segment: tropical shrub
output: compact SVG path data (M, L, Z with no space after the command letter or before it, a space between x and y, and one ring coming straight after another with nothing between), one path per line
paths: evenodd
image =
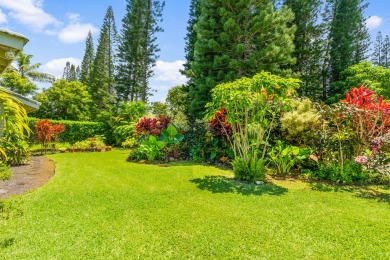
M227 122L226 117L226 110L225 108L221 108L221 110L216 111L212 118L211 119L208 123L209 125L209 129L213 136L219 139L224 140L231 139L233 134L231 125Z
M136 137L149 136L149 135L158 136L161 134L161 130L167 127L171 120L171 118L166 116L162 116L160 115L154 118L150 118L144 117L140 119L136 125L134 130L134 134Z
M364 151L363 155L358 156L355 158L355 162L361 165L368 171L375 174L379 174L386 177L390 177L390 169L389 165L390 161L390 132L387 132L385 135L375 138L370 144L369 148Z
M2 181L9 180L12 176L11 172L10 171L9 165L4 164L3 162L0 162L0 181Z
M217 158L228 157L233 158L234 156L231 149L227 144L228 143L218 140L210 131L210 127L207 120L197 119L191 122L189 129L185 134L185 138L181 144L182 149L186 150L186 157L191 159L197 162L214 162Z
M165 156L167 160L171 157L175 158L179 157L178 146L180 142L184 139L184 135L179 133L177 129L173 124L169 124L167 128L166 129L162 129L161 134L162 132L162 140L165 142L166 146L164 150L165 150Z
M115 140L115 143L118 145L122 145L123 147L122 143L126 141L128 139L133 137L135 125L137 124L133 123L129 123L131 124L126 124L117 126L115 127L113 132Z
M20 164L29 157L29 148L25 149L25 143L23 143L27 138L31 131L28 125L28 119L27 114L21 103L15 98L11 96L6 93L0 92L0 109L3 109L0 112L0 121L2 121L3 125L0 129L0 160L9 164Z
M272 147L268 153L271 163L276 171L276 174L281 175L286 175L291 173L290 171L292 167L296 165L298 161L303 160L309 157L310 153L309 149L300 148L296 146L286 145L280 140L276 140L276 144Z
M369 143L374 139L383 135L388 131L390 124L390 103L384 100L383 97L376 95L375 92L363 86L359 88L352 88L349 93L346 94L346 99L340 101L347 104L347 110L343 113L349 116L353 121L351 127L358 141L355 147L355 156L356 156L362 153L364 147L368 147Z
M47 119L36 122L35 128L35 132L38 142L41 144L42 148L46 150L48 147L49 143L55 144L56 141L58 141L59 137L62 132L64 132L65 128L62 124L52 125L50 121Z
M25 140L21 139L10 139L4 138L0 143L0 149L2 149L7 155L7 157L3 159L6 164L11 165L19 165L26 162L30 159L31 154L29 145Z
M63 142L67 142L73 144L78 141L82 141L92 136L103 135L107 144L111 144L115 143L113 131L110 125L106 122L89 122L79 121L57 120L49 120L53 124L63 124L66 130L59 135L59 139L63 141ZM41 119L30 118L29 123L30 128L33 129L34 134L35 132L35 124ZM31 135L33 139L35 136L35 139L29 140L32 142L36 142L36 135Z
M280 120L281 120L281 129L285 131L284 138L288 140L291 143L293 143L299 146L303 145L304 146L310 145L312 143L313 137L316 133L312 130L319 128L323 122L321 120L321 115L316 108L313 107L313 103L308 99L294 99L296 100L291 100L290 104L291 110L284 113Z
M140 154L149 161L153 161L156 159L162 159L163 155L164 154L160 151L165 147L166 143L163 141L159 141L155 136L151 135L150 135L147 140L142 143L138 149L137 149Z
M233 161L233 168L238 169L235 165L240 165L240 169L246 169L246 173L234 171L238 179L255 180L258 178L259 165L265 165L266 157L270 139L271 132L277 124L277 119L282 111L286 110L286 105L285 100L293 95L295 91L299 86L299 80L293 79L287 79L265 72L256 75L252 78L242 78L230 83L221 84L215 87L212 91L212 102L207 105L209 118L223 108L227 109L225 114L227 122L231 125L233 135L231 139L227 135L227 139L233 150L236 164ZM259 175L264 179L264 174Z

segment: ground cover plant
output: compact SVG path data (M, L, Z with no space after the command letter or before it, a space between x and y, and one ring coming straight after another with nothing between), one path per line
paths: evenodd
M344 187L304 183L297 181L272 181L272 184L256 185L235 181L231 171L187 162L172 162L166 167L125 162L128 150L115 150L110 153L48 154L56 163L56 175L43 187L30 193L14 198L0 201L0 259L43 259L58 258L67 259L154 258L198 258L202 259L251 258L286 259L296 258L323 259L354 259L358 258L387 259L390 255L388 215L390 211L390 190L388 186Z

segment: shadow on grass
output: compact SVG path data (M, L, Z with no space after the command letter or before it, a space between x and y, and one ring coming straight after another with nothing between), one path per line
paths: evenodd
M213 193L234 193L244 195L254 195L258 196L266 194L279 196L287 192L288 189L276 185L270 184L266 184L258 185L245 183L229 178L222 176L205 176L207 177L194 179L190 180L190 182L195 183L199 189L209 191Z
M345 186L335 185L323 183L310 183L311 188L314 190L326 192L348 192L352 193L357 197L376 200L376 201L390 204L390 193L384 191L390 190L389 185L380 186L379 188L372 186Z
M15 241L15 239L13 238L8 238L0 240L0 249L4 249L13 245Z

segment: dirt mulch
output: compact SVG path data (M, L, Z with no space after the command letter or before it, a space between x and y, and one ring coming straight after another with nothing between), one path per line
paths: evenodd
M31 160L26 164L19 166L15 166L11 167L12 177L9 181L0 181L0 199L7 198L12 195L27 193L26 192L42 186L49 181L55 172L55 163L51 160L43 156L33 156Z

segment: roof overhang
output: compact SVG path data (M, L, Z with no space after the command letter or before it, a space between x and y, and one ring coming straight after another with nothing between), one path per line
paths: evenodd
M19 94L3 88L1 86L0 88L0 92L8 94L11 96L15 97L17 99L21 102L27 113L35 111L40 108L41 103L40 103L36 101Z
M4 72L7 67L13 62L14 58L18 55L21 50L22 52L24 45L29 41L26 37L21 34L0 28L0 74Z

